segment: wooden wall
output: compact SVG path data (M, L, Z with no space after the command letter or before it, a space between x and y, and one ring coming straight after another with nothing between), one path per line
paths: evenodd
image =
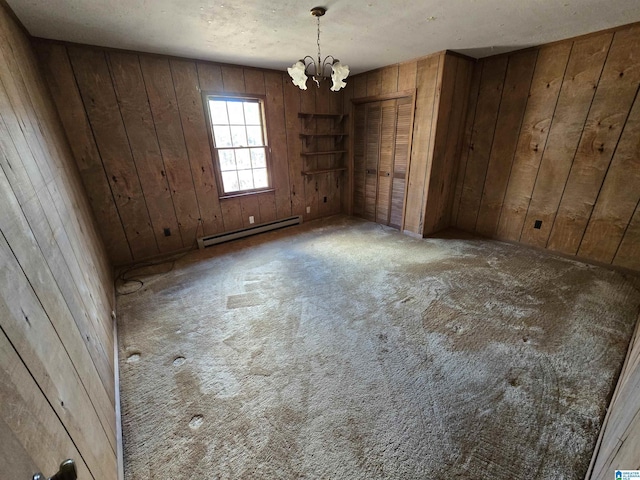
M640 100L637 95L640 82L640 25L636 25L564 41L506 55L482 59L475 68L469 103L465 141L454 205L453 224L462 229L477 232L486 236L518 242L596 261L640 270ZM539 229L533 228L537 220L542 222Z
M462 130L473 64L472 60L447 52L442 52L412 61L394 65L355 76L351 80L345 92L345 110L350 109L351 99L373 98L410 90L415 90L416 98L404 222L404 232L425 236L449 226L458 166L457 158L462 147Z
M114 341L111 314L114 304L113 282L104 247L100 239L63 130L46 86L40 74L29 40L4 5L0 3L0 399L0 461L3 478L30 478L37 470L51 476L65 458L73 458L78 465L79 479L116 479L116 435L114 374L113 363Z
M256 224L301 214L306 220L341 212L343 175L336 173L302 177L304 168L321 168L326 158L307 158L312 165L304 166L300 156L302 120L297 117L299 112L341 113L342 93L331 93L326 83L318 90L311 81L307 92L294 87L286 73L146 54L110 50L38 40L36 44L44 70L94 211L111 260L117 265L193 247L196 237L240 229L249 225L249 216L254 216ZM266 96L267 135L271 151L273 192L220 200L213 169L201 90L222 93L244 93ZM323 120L313 120L307 124L307 132L321 133L328 127ZM163 235L166 228L170 228L171 236Z

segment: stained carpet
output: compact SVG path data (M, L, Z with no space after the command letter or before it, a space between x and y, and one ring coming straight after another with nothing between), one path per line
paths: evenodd
M407 479L430 478L501 479L583 479L608 401L627 348L640 303L637 279L614 271L495 241L463 238L413 239L386 227L340 215L191 253L172 264L168 263L136 272L143 285L132 281L119 288L131 294L118 296L118 321L126 479L295 479Z

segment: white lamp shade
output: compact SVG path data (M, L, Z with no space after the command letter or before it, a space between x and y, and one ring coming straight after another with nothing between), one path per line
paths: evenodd
M292 65L292 67L287 68L288 73L292 79L294 85L298 86L302 91L307 89L306 83L308 78L305 72L306 68L305 63L300 60Z
M332 66L332 74L331 76L333 84L331 88L332 91L338 91L342 88L346 86L344 79L348 77L349 73L349 67L340 63L339 61L335 61Z

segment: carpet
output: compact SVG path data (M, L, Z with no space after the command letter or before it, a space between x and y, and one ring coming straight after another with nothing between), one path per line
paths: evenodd
M120 286L117 302L125 467L126 480L158 478L275 479L408 479L427 478L504 479L583 479L640 307L637 277L515 245L453 234L447 238L415 239L377 224L345 216L336 216L190 253L175 261L135 271L136 278Z

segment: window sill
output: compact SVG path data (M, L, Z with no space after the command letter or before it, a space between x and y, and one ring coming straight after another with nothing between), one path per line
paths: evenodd
M219 199L222 200L235 198L261 194L275 192L275 188L268 188L266 189L256 190L241 192L226 194L219 196Z

